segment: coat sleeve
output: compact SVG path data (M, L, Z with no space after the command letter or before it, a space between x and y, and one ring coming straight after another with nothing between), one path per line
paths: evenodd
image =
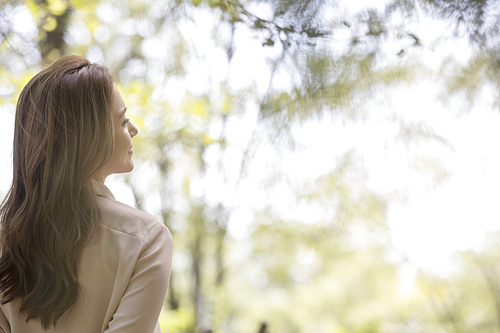
M107 333L135 333L139 332L150 333L160 331L156 328L158 319L165 297L170 279L173 245L172 237L170 232L163 224L157 224L152 230L144 245L124 294L112 318L104 332Z

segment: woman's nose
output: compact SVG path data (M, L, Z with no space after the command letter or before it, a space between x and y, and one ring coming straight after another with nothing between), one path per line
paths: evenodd
M136 126L130 121L127 123L129 132L131 136L132 137L136 136L138 134L138 130Z

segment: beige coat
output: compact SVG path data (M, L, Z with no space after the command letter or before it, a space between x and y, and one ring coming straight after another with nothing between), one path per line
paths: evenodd
M97 333L101 332L112 333L160 333L158 319L169 283L173 245L170 231L155 217L116 201L110 191L103 183L94 181L94 186L98 195L98 201L101 212L101 220L96 235L83 250L80 263L79 278L83 291L80 295L74 308L60 319L55 329L45 331L38 322L33 321L27 322L19 315L15 302L0 306L0 332L13 333Z

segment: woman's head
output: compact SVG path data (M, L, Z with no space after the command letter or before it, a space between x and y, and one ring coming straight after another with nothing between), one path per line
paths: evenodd
M107 175L114 173L131 172L134 166L132 159L132 139L138 132L137 128L129 120L126 115L126 106L117 88L113 86L111 109L112 118L114 130L114 149L112 155L102 169L97 178L103 181Z
M96 176L111 156L114 144L114 130L111 110L114 85L112 77L105 68L94 64L79 56L68 56L62 58L40 72L24 87L17 104L14 147L14 169L27 183L27 187L42 180L42 186L53 177L64 177L76 186L80 186Z

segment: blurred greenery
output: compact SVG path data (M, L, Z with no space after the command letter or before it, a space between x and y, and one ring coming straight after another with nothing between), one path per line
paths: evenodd
M500 332L499 234L493 234L484 251L457 254L457 273L444 277L420 270L413 289L405 292L400 270L412 263L394 257L387 225L387 208L393 197L368 187L364 161L354 149L340 154L326 172L317 173L301 170L302 177L294 177L279 158L302 147L293 132L305 124L331 119L338 122L362 122L377 116L365 103L384 98L390 90L425 79L441 83L443 102L459 97L467 112L484 89L499 91L498 11L490 1L394 0L383 11L370 7L351 14L340 1L246 0L95 0L5 0L0 3L0 104L3 112L11 112L22 86L40 69L65 54L78 54L109 67L116 76L116 83L141 134L134 139L136 170L123 178L134 195L136 206L162 218L175 238L173 274L160 321L162 332L257 332L262 322L268 322L268 332L360 333L391 332ZM451 38L467 38L471 55L465 62L453 57L440 59L436 68L429 67L420 57L423 47L433 47ZM422 37L410 27L426 16L446 23L453 28L453 36L436 36L435 45L423 45ZM446 140L422 124L409 124L396 117L400 138L406 145L431 139L446 145ZM440 159L423 155L416 163L416 168L430 174L437 185L449 176ZM238 237L228 231L231 223L245 232ZM264 167L253 163L266 150ZM298 213L301 209L312 212L306 216ZM496 94L493 105L498 105L500 95ZM254 182L261 191L255 197Z

